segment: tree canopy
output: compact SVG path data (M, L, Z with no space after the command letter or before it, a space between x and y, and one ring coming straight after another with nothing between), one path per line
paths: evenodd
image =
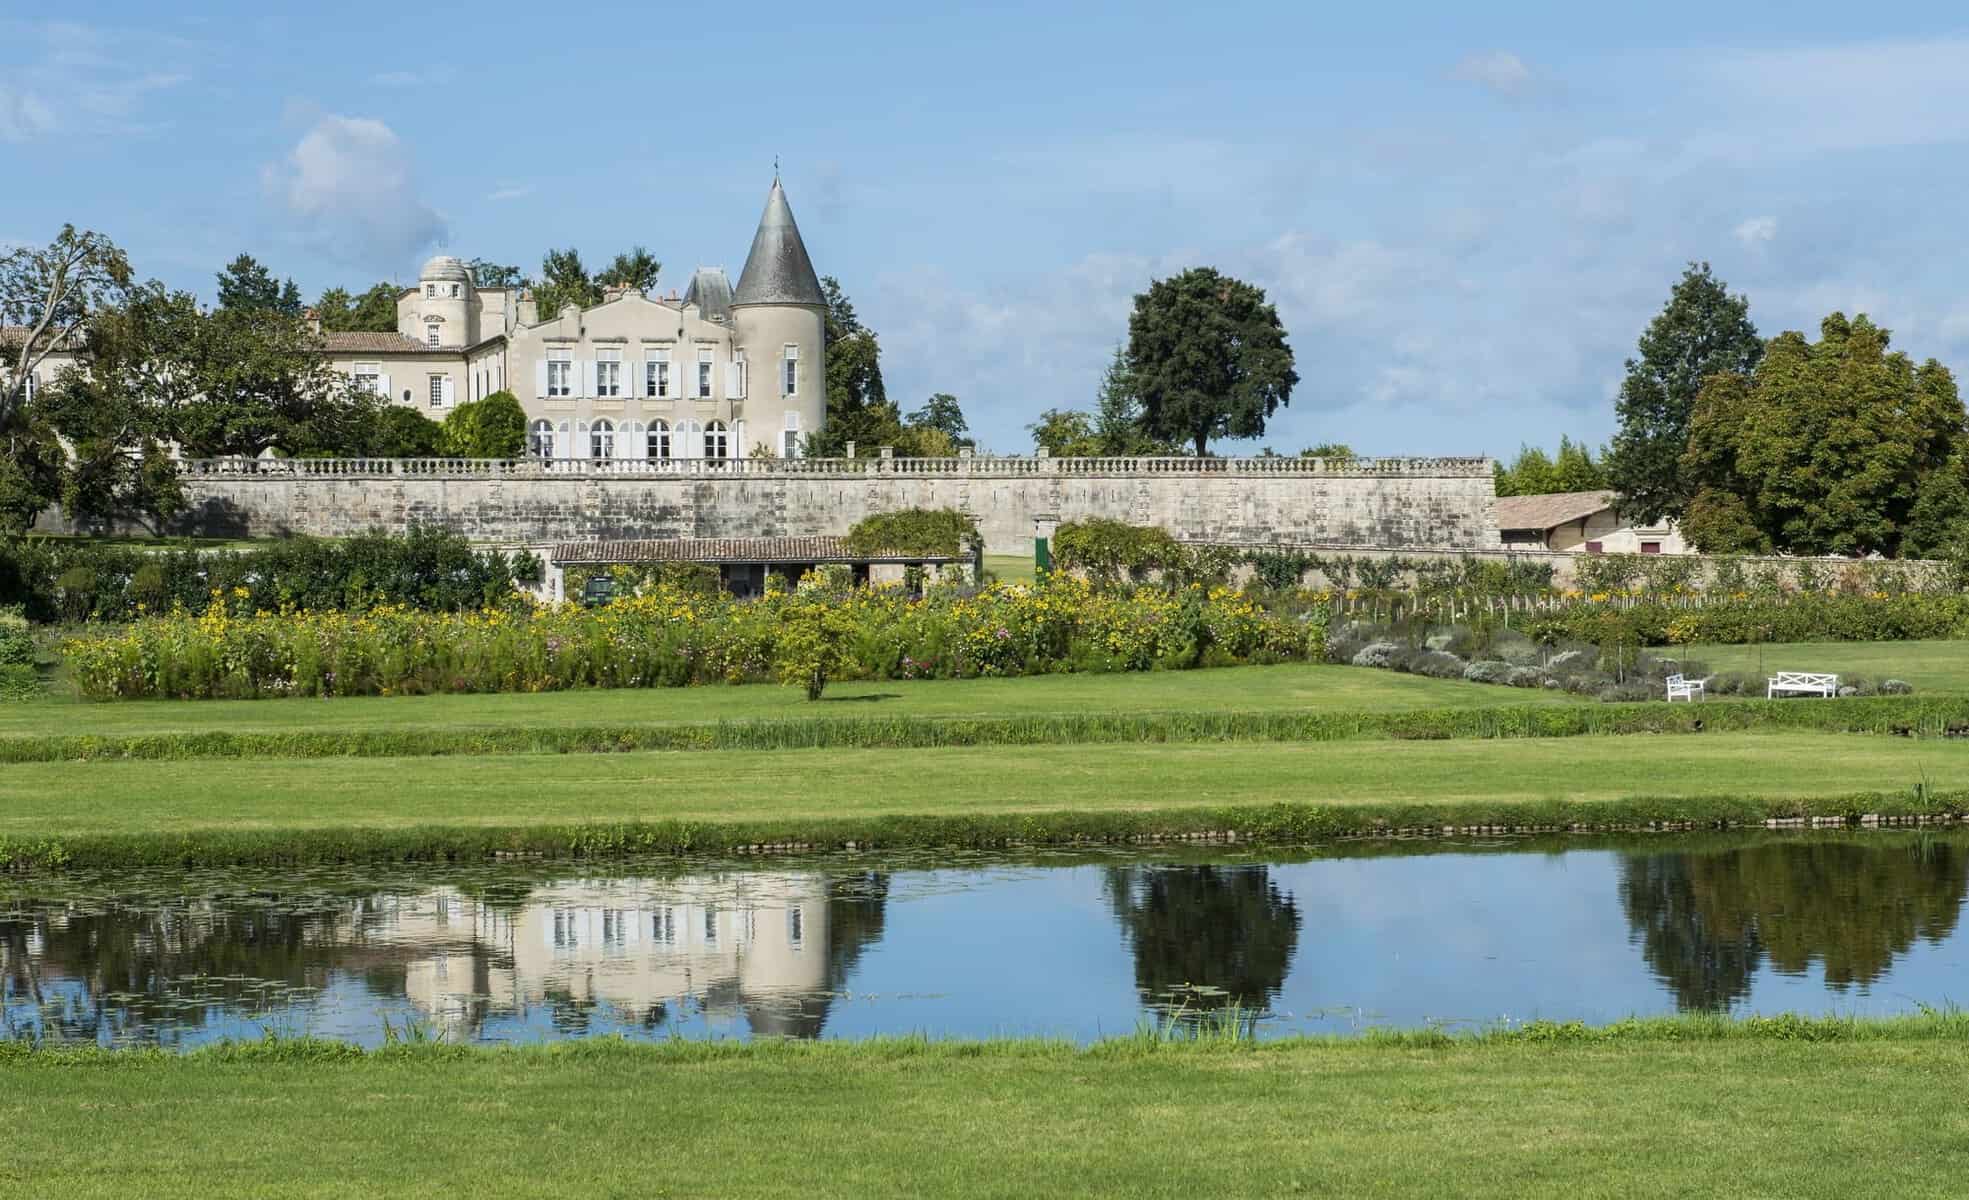
M1704 261L1688 265L1664 306L1639 338L1637 358L1630 358L1615 406L1619 427L1607 458L1607 474L1624 510L1649 523L1665 516L1682 518L1694 496L1694 488L1681 469L1682 456L1688 447L1693 409L1705 381L1718 374L1747 374L1755 368L1765 348L1749 318L1746 298L1731 294Z
M1556 454L1550 457L1541 449L1525 445L1511 464L1495 463L1495 487L1497 496L1536 495L1600 490L1609 487L1608 474L1586 446L1562 435Z
M1207 268L1196 268L1157 282L1137 297L1129 325L1127 372L1131 387L1141 406L1141 425L1152 437L1189 444L1202 456L1211 438L1251 438L1261 436L1272 413L1288 401L1298 378L1283 327L1262 289Z
M600 286L590 277L577 249L571 247L561 250L550 250L543 256L540 279L533 288L541 319L553 319L570 303L585 308L600 303L602 296Z
M394 284L384 281L375 284L359 296L353 296L345 289L337 287L326 288L314 306L324 330L334 332L395 332L398 328L397 298L400 290Z
M291 317L300 316L303 307L299 291L291 277L281 282L251 255L242 253L216 275L219 308L234 311L267 311Z
M469 401L454 408L443 423L439 444L443 453L456 457L490 459L507 459L519 457L525 446L526 417L517 397L509 391L501 390L476 401Z
M1864 317L1827 316L1816 344L1794 331L1772 339L1752 372L1711 375L1702 387L1690 418L1690 439L1679 468L1694 492L1681 526L1686 536L1705 552L1776 551L1804 554L1898 554L1913 517L1946 524L1948 516L1932 511L1938 501L1932 476L1960 469L1951 462L1962 448L1966 414L1950 371L1932 359L1917 367L1905 354L1889 351L1890 333ZM1931 511L1916 513L1925 489Z
M617 254L595 279L600 285L635 288L647 295L656 289L662 265L644 246L637 245L629 251Z
M826 345L826 419L823 429L808 436L805 451L809 456L836 457L845 454L847 442L855 442L858 455L873 456L882 445L896 446L906 431L897 406L888 399L882 373L878 335L860 322L851 302L835 278L827 275L820 280L825 301L824 334Z

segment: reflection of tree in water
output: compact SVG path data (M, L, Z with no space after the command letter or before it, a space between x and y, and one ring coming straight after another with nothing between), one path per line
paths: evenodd
M1152 999L1192 985L1221 989L1223 994L1189 999L1190 1007L1235 1005L1251 1010L1264 1010L1278 994L1295 952L1301 917L1294 901L1280 891L1266 866L1117 867L1106 870L1105 889L1134 957L1137 987Z
M745 1001L748 1026L754 1035L815 1038L820 1035L831 1005L831 994L839 992L865 950L883 937L890 878L886 872L868 871L833 877L828 881L824 983L825 995L768 1003L753 999Z
M354 899L311 897L307 908L280 910L281 896L255 896L249 899L164 907L110 903L81 908L63 903L26 906L0 916L0 957L7 965L5 984L12 1003L29 1002L39 1007L44 1037L69 1040L127 1036L157 1042L167 1028L201 1027L215 1010L252 1011L283 989L319 987L338 960L357 951L364 933L380 918L376 909ZM28 950L31 935L40 942L32 959Z
M1874 846L1848 841L1772 843L1723 852L1627 856L1621 867L1622 905L1647 962L1685 1009L1723 1009L1749 994L1752 976L1766 958L1779 972L1802 973L1816 960L1834 989L1872 985L1919 939L1937 943L1954 931L1969 884L1969 854L1953 843L1926 840Z

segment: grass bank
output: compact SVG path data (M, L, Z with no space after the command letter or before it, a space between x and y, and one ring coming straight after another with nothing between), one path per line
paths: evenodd
M197 729L185 732L0 734L0 764L98 760L297 759L617 753L624 752L1057 746L1221 742L1323 742L1359 739L1413 740L1551 738L1611 735L1800 731L1928 737L1969 733L1969 697L1915 698L1896 697L1817 702L1797 700L1691 704L1601 704L1415 709L1045 713L986 717L888 715L630 724L512 723L483 726L409 723L395 728L327 723L320 728ZM322 701L327 707L361 701Z
M1813 671L1865 676L1875 682L1894 677L1911 683L1920 694L1969 694L1969 641L1914 641L1910 642L1820 642L1690 646L1684 651L1655 651L1670 658L1680 654L1715 671L1770 675L1780 671Z
M402 1046L368 1053L314 1041L226 1047L190 1053L0 1050L0 1117L10 1134L0 1191L63 1196L457 1195L461 1187L506 1195L935 1196L1328 1194L1418 1196L1955 1195L1969 1126L1956 1085L1969 1064L1969 1033L1959 1015L1884 1021L1640 1021L1595 1030L1547 1025L1471 1039L1399 1034L1362 1042L1170 1043L1139 1036L1080 1048L1048 1041L695 1044L584 1042L529 1048Z
M1166 837L1228 831L1263 841L1313 840L1391 827L1758 822L1772 816L1955 813L1969 794L1969 743L1810 733L1730 733L1585 743L1569 739L1027 747L812 751L793 757L773 751L347 759L19 764L0 772L0 863L56 865L326 861L384 856L437 857L507 850L553 855L731 849L765 842L934 846Z

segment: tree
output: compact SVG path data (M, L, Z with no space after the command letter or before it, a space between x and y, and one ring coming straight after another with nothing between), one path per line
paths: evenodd
M298 317L303 308L298 289L291 278L277 282L270 271L250 255L242 253L216 276L219 308L236 311L267 311Z
M1281 989L1295 952L1302 917L1291 895L1283 893L1265 865L1204 865L1160 867L1107 867L1102 885L1133 958L1137 989L1151 1002L1190 1012L1236 1006L1254 1018L1268 1008Z
M661 265L644 246L637 245L627 252L618 254L596 277L598 284L634 288L648 296L657 288Z
M1608 486L1606 473L1586 446L1562 435L1556 455L1549 456L1540 448L1523 445L1517 457L1508 466L1500 462L1494 465L1496 494L1500 496L1533 495L1601 490Z
M323 330L333 332L394 332L398 329L397 308L398 287L388 282L378 282L360 296L354 298L344 289L337 287L325 290L315 305Z
M821 280L825 300L824 333L826 344L826 420L822 430L808 436L804 452L811 457L836 457L845 453L847 442L856 442L858 454L872 455L883 445L895 446L905 431L897 406L888 400L881 370L879 341L874 331L863 326L837 280L829 275Z
M1298 457L1320 459L1332 461L1348 461L1357 457L1355 451L1345 443L1321 443L1301 450Z
M299 320L271 310L221 308L203 316L176 352L181 368L176 377L191 395L178 401L173 435L188 456L255 455L271 447L295 454L313 451L343 452L373 398L356 394L352 382L332 369L326 357L316 352L317 339Z
M358 440L342 447L342 452L377 458L411 458L436 456L446 452L443 446L444 427L424 416L417 408L386 403L377 407L362 420Z
M1679 468L1688 444L1694 406L1705 381L1718 374L1748 374L1757 366L1765 348L1748 316L1748 301L1713 276L1708 262L1689 263L1664 306L1638 340L1638 358L1630 358L1615 406L1619 427L1606 461L1609 484L1618 493L1620 510L1643 522L1682 517L1696 493Z
M939 392L932 395L922 408L908 414L907 421L911 429L940 432L952 448L973 448L976 442L967 436L968 426L957 398L953 395Z
M1087 413L1077 410L1049 409L1042 413L1036 422L1027 426L1033 437L1036 446L1054 457L1099 457L1103 452L1102 444L1095 430L1092 418Z
M105 236L67 226L45 250L22 246L0 258L0 323L21 326L21 333L0 345L5 349L4 373L0 373L0 435L8 432L26 396L27 382L53 351L71 346L97 311L119 302L127 292L132 278L126 255Z
M1851 320L1836 312L1824 320L1817 344L1789 331L1771 340L1752 374L1720 374L1705 382L1691 415L1689 444L1678 465L1694 491L1682 528L1706 552L1761 548L1801 554L1897 554L1929 476L1948 469L1969 420L1950 372L1932 359L1917 368L1905 354L1889 352L1890 334L1861 315Z
M525 444L526 416L514 393L502 390L458 406L446 418L442 427L441 445L444 453L455 457L493 459L519 458Z
M534 288L539 313L544 320L557 317L565 306L571 303L584 308L600 303L602 296L600 288L590 277L576 249L571 247L563 250L550 250L543 256L541 281Z
M1298 379L1282 325L1262 289L1205 268L1195 268L1170 279L1157 281L1136 298L1129 325L1128 378L1141 407L1141 424L1152 436L1193 445L1197 455L1203 455L1211 438L1253 438L1263 435L1266 420L1288 400Z
M1169 455L1179 450L1168 441L1151 436L1143 427L1141 408L1130 374L1125 347L1117 345L1103 374L1098 390L1093 426L1099 454L1107 456Z
M522 271L516 266L498 264L482 258L475 257L466 264L471 275L474 287L482 289L489 288L519 288L527 285L527 281Z

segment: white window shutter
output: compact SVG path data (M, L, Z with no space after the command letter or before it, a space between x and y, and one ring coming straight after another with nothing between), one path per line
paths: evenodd
M749 452L749 446L746 440L746 422L742 420L737 420L732 423L731 430L731 447L729 451L730 456L734 458L745 458Z
M642 356L625 353L623 365L623 392L625 396L643 397L647 393L645 360Z
M544 360L535 362L535 399L544 399L548 393L548 363Z
M731 400L742 399L741 386L741 374L739 365L735 362L727 362L726 367L726 399Z
M377 394L386 400L390 399L393 395L389 375L385 373L380 373L377 377Z
M442 382L442 402L445 407L452 407L454 400L454 380L447 375Z
M584 389L580 394L585 397L594 397L596 393L596 365L593 359L581 360Z

